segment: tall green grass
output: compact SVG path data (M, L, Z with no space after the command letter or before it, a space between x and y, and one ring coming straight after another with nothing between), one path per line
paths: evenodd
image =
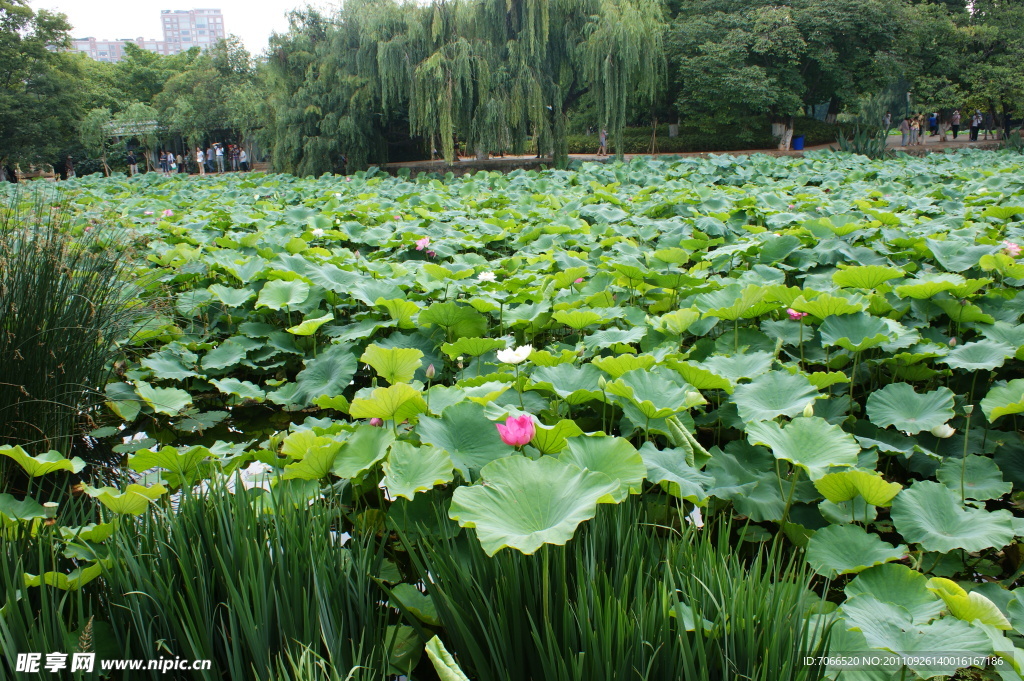
M15 195L0 210L0 355L4 363L0 388L0 445L20 445L33 454L53 449L68 455L82 419L100 399L97 392L109 370L117 340L123 337L137 313L128 273L131 263L124 250L123 230L101 225L86 225L72 230L67 202L49 189ZM21 470L6 458L0 458L0 490L23 492Z
M671 528L658 523L638 502L606 507L564 547L546 546L530 557L507 549L488 559L470 534L448 539L427 539L416 555L429 592L436 604L448 646L471 677L480 681L581 681L598 678L610 681L684 679L688 681L732 679L810 681L820 678L820 672L801 663L804 655L821 649L822 632L813 629L804 615L818 600L807 588L811 578L801 560L786 559L778 546L768 548L736 542L729 524L697 530L678 524Z

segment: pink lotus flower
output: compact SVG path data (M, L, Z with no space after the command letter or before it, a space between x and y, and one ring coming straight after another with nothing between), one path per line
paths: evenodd
M1002 244L1004 247L1004 252L1008 255L1014 258L1018 257L1022 251L1022 247L1015 243L1007 240L1002 242Z
M532 415L523 415L521 416L507 419L506 424L495 424L498 430L501 438L504 443L515 447L520 447L530 442L533 438L535 434L535 428Z
M808 313L796 311L796 310L792 308L788 308L787 313L790 319L794 321L798 321L807 316Z
M582 278L577 278L574 283L579 284L579 283L583 283L584 279L581 277Z
M379 427L383 426L384 421L380 418L375 417L370 419L370 425L375 427Z
M170 217L174 214L172 210L171 209L167 209L162 212L162 216L165 217Z
M416 250L420 251L425 249L429 245L430 241L429 237L424 237L414 242L416 245Z
M144 213L143 214L148 216L149 215L153 215L154 213L154 211L144 211Z
M426 252L426 254L428 258L432 258L436 257L436 255L435 251L431 250Z

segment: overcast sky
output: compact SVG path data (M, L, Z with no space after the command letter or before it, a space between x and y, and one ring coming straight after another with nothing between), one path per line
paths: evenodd
M30 0L29 4L35 9L50 9L66 14L73 28L71 34L73 38L95 37L101 40L131 38L162 39L160 11L166 9L220 9L223 13L225 30L240 37L249 51L255 55L264 52L271 32L284 32L287 28L286 14L289 10L310 4L323 8L335 5L327 0L219 0L177 2L170 0Z

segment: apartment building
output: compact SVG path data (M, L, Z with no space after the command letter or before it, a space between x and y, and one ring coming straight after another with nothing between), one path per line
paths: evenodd
M133 39L99 40L93 37L72 40L72 49L86 54L97 61L112 62L120 61L124 55L124 45L130 41L143 49L163 55L170 55L185 51L195 46L205 49L226 36L223 16L220 9L194 9L190 10L164 10L160 12L161 25L163 40L137 38Z

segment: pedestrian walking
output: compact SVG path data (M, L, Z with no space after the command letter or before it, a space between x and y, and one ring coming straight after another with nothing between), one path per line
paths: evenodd
M186 173L186 169L183 156L179 152L175 157L175 161L178 174Z
M201 176L205 175L205 156L203 151L201 147L196 147L196 161L198 169L198 174Z
M907 147L910 136L911 128L909 115L902 120L899 126L899 130L901 134L901 147Z
M959 110L954 110L951 119L952 138L956 140L960 129L961 121L961 115Z
M605 128L601 128L599 135L599 147L598 151L597 156L607 156L607 132Z
M972 117L970 123L970 133L969 137L970 141L974 142L978 141L978 134L983 122L983 117L979 109L975 113Z
M214 156L212 147L208 146L206 152L205 157L206 161L207 171L211 173L214 172Z
M938 113L931 113L928 120L929 128L929 132L930 136L935 136L938 132Z
M991 133L992 139L996 139L994 118L991 112L986 112L984 116L983 128L984 132L984 139L988 140Z
M133 150L129 150L127 157L127 161L129 170L129 176L131 177L138 173L137 159Z

